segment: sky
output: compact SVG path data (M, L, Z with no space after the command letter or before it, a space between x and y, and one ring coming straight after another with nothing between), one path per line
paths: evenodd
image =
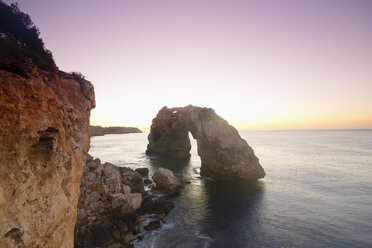
M18 0L21 10L29 14L39 29L47 48L51 50L59 69L66 71L80 71L94 84L97 106L91 113L91 124L105 126L135 126L148 131L152 119L163 106L171 107L191 105L214 108L217 113L239 129L313 129L372 128L372 1L366 0L259 0L255 1L241 0L99 0Z

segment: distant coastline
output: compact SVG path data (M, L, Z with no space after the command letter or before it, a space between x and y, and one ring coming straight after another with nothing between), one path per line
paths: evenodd
M118 127L120 126L110 127L92 126L90 126L90 136L102 136L106 134L120 134L137 133L141 133L143 132L139 129L135 127Z

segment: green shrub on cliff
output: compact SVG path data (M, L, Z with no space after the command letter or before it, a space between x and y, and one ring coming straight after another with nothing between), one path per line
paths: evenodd
M20 74L25 74L28 69L24 67L27 63L27 58L31 59L36 65L43 69L50 70L56 68L51 52L45 48L44 43L40 37L39 29L33 23L29 15L21 11L17 3L13 3L9 5L0 0L0 68Z

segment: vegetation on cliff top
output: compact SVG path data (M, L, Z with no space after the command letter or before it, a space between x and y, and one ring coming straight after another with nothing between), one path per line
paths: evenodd
M9 5L0 0L0 69L2 69L16 73L23 76L27 76L27 67L28 61L32 60L32 63L45 70L52 70L57 69L51 52L45 48L43 40L40 37L40 31L33 23L29 15L21 11L17 3L13 3Z

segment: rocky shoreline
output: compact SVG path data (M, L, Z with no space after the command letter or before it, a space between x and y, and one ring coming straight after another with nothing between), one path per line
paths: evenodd
M141 168L134 170L124 167L119 167L109 163L102 164L99 158L94 159L88 153L81 183L78 205L77 221L75 228L75 247L105 247L109 248L134 247L133 242L136 239L141 240L148 231L158 228L165 222L165 216L175 207L170 198L179 192L182 186L172 172L166 169L160 168L153 175L153 182L149 177L149 170L146 168Z
M143 132L139 129L135 127L108 127L94 126L90 126L90 136L103 136L106 134L120 134L137 133L141 133Z

